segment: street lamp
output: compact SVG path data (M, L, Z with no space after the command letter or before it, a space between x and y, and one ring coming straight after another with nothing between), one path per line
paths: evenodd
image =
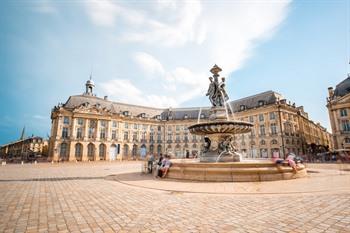
M280 130L282 142L282 151L284 160L286 158L285 153L284 137L282 125L282 119L280 107L281 108L279 97L277 100L277 103L279 119Z

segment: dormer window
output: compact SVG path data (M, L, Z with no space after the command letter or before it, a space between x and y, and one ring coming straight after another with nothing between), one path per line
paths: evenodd
M161 116L160 115L156 115L156 119L159 120L161 119Z
M129 116L129 111L124 111L123 114L125 116Z
M245 105L240 105L240 110L243 111L247 108L246 107Z
M186 113L184 116L184 119L188 119L188 115Z
M146 116L146 114L145 113L141 113L140 116L141 118L145 118Z
M261 100L258 101L258 106L263 106L265 103L265 101Z
M200 118L203 119L205 115L202 113L201 112Z

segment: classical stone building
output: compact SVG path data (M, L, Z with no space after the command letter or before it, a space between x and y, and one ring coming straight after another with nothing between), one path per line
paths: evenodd
M39 155L45 157L47 156L48 148L48 142L42 138L37 136L33 136L31 137L22 139L3 145L0 146L0 154L1 158L4 158L8 160L23 160L25 161L29 159Z
M107 97L103 98L96 97L93 93L94 84L90 79L86 84L86 92L81 95L70 96L66 103L54 107L51 114L52 124L49 150L51 159L56 160L82 161L95 160L113 160L119 157L126 159L142 157L149 153L169 153L176 157L192 156L199 153L203 144L203 138L189 133L187 127L199 121L207 121L210 107L198 108L171 108L165 109L147 107L109 101ZM330 135L326 129L310 120L302 107L297 107L293 104L288 103L280 94L272 91L266 92L231 102L229 111L230 117L254 123L254 129L252 133L247 135L236 135L237 150L247 157L271 157L273 153L285 154L291 152L302 154L311 152L313 146L328 148L330 144Z
M327 99L327 109L328 107L330 121L333 134L333 138L335 149L350 149L350 74L348 77L337 85L335 89L333 87L329 87L328 90L329 95Z

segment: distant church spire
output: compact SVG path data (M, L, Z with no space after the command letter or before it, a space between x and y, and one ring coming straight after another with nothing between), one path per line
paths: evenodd
M25 125L22 130L22 131L21 135L20 140L23 140L25 137Z

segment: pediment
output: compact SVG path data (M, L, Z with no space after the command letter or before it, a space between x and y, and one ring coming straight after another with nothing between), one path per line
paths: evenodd
M73 112L85 113L96 114L102 114L100 115L108 114L112 114L111 110L110 110L105 107L100 106L102 105L96 104L92 105L88 102L86 102L82 104L75 108L74 108Z

